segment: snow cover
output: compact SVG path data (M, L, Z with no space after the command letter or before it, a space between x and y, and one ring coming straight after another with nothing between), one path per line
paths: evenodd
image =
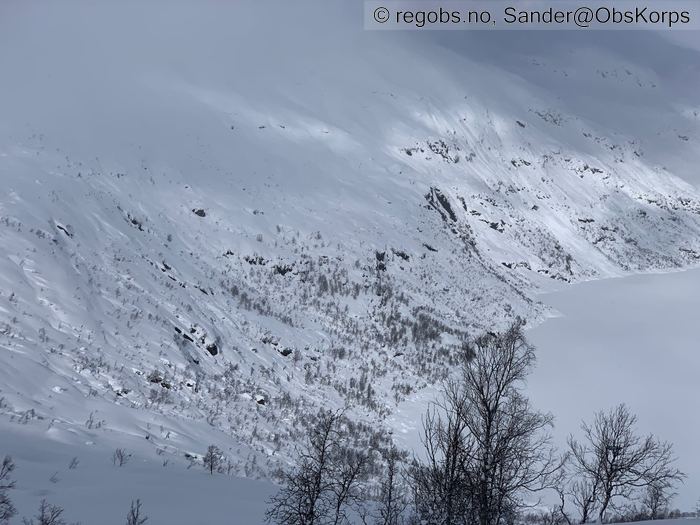
M518 314L536 324L549 314L536 292L551 285L696 264L700 255L698 52L675 45L653 33L590 33L411 34L363 32L359 3L4 2L0 5L0 453L32 456L27 446L39 450L62 442L64 435L106 461L118 445L159 466L163 456L184 468L184 454L201 455L211 443L219 445L233 462L237 476L269 478L303 436L309 413L347 403L352 417L374 429L414 429L419 405L433 385L448 374L453 355L469 335L503 325ZM17 432L35 436L14 453ZM121 510L127 494L114 499Z
M560 443L564 443L569 432L578 435L580 420L590 421L594 412L624 402L639 416L638 429L673 442L679 467L689 475L674 502L680 509L693 509L700 493L700 458L697 451L700 422L696 416L700 397L700 384L697 379L700 368L700 354L697 350L697 313L700 309L700 269L681 272L633 276L620 279L608 279L580 284L542 297L561 314L530 331L530 336L538 351L538 366L530 381L529 388L534 404L557 415L555 433Z
M119 467L113 466L110 455L97 445L85 445L72 433L52 432L47 440L41 430L28 425L3 428L3 448L12 450L16 464L16 487L12 492L12 498L21 516L33 516L41 498L65 508L63 518L69 523L80 520L82 524L123 525L132 500L140 498L149 524L207 525L224 524L259 525L264 523L265 502L275 491L275 486L268 482L237 478L224 475L211 476L200 467L188 469L178 464L166 463L162 457L147 457L136 454L126 465ZM77 457L77 466L69 467Z

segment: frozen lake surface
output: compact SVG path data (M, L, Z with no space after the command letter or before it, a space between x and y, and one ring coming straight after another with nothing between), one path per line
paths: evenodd
M590 420L597 410L610 408L621 402L627 403L639 417L639 429L674 443L680 468L689 475L674 504L684 510L691 510L700 496L700 339L698 329L700 322L700 269L674 273L641 275L583 283L543 296L542 300L562 314L531 330L528 335L538 351L538 364L529 384L532 401L539 408L553 412L556 417L555 437L562 444L568 434L578 432L581 419Z

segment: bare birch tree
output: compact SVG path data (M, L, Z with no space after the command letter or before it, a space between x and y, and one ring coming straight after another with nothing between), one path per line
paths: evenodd
M472 492L473 474L470 470L470 459L474 454L474 441L468 434L464 421L463 413L466 409L466 399L462 390L457 383L451 382L446 385L443 400L428 410L423 419L423 434L421 438L424 449L425 460L415 461L409 472L416 516L428 525L461 525L470 523L473 512Z
M569 437L569 447L575 474L586 489L583 493L586 501L591 500L590 506L595 508L599 522L604 522L607 511L617 509L618 503L626 502L637 496L640 490L646 490L650 487L665 487L667 491L685 478L684 474L674 466L675 460L671 443L660 441L652 435L644 437L637 434L635 427L637 419L623 403L610 411L597 413L592 424L582 423L583 439L582 443ZM583 515L582 522L588 521L589 516Z
M28 520L23 518L23 525L66 525L66 523L61 516L65 510L60 506L48 503L46 499L42 499L39 508L38 513L34 519Z
M137 499L135 502L132 500L129 512L128 511L126 525L144 525L148 519L147 517L142 515L142 505L140 499Z
M10 456L5 456L0 466L0 525L5 525L9 523L9 520L15 516L17 512L9 496L9 491L15 488L15 482L11 478L12 473L15 469L15 465L14 462Z
M369 458L367 453L350 449L346 445L349 440L342 427L343 417L342 412L320 412L317 425L310 430L308 443L299 453L296 468L285 474L282 489L270 499L266 518L268 522L289 525L343 525L349 522L348 510L361 501L360 482L365 476Z
M648 519L654 520L666 518L669 512L669 507L672 500L676 494L673 484L667 481L657 481L648 485L644 491L641 501L642 510Z
M552 425L552 416L534 410L522 391L527 377L535 363L534 349L524 338L522 320L518 320L502 333L489 333L480 337L465 348L465 358L460 379L447 384L443 402L424 419L424 444L427 462L414 468L413 478L417 515L428 522L443 525L471 524L478 525L497 525L511 521L517 511L524 507L524 496L548 488L560 466L550 442L549 430Z
M218 447L214 445L210 445L207 450L202 459L204 468L212 475L217 472L222 468L224 460L224 456L222 451Z
M393 446L383 453L384 465L384 470L380 483L378 507L375 514L374 525L401 525L404 521L404 516L409 502L402 478L401 471L401 463L406 459L406 454L401 452L397 447Z

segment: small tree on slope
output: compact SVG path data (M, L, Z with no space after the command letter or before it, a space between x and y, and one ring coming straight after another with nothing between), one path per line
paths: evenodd
M203 464L205 469L209 471L211 475L219 471L223 463L223 453L218 447L214 445L210 445L207 450L207 451L203 457Z
M145 524L148 519L146 516L142 516L142 511L141 509L142 505L140 499L137 499L135 502L132 500L130 509L127 515L126 525L141 525Z
M65 509L57 505L49 504L44 498L40 504L37 516L32 520L23 519L24 525L66 525L66 522L61 517Z
M4 525L8 524L10 519L16 515L16 509L9 497L9 491L15 487L15 482L11 479L11 475L15 468L15 464L10 456L5 456L0 467L0 525Z

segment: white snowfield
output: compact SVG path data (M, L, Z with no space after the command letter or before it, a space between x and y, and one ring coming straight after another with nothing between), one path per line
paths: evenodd
M199 466L186 470L185 454L200 457L211 443L225 451L237 476L267 479L287 462L314 412L346 405L353 419L377 432L391 429L406 443L420 418L415 408L447 373L464 340L484 329L499 328L520 314L536 324L552 313L536 296L554 284L690 267L700 260L700 138L699 53L653 33L363 32L361 5L349 2L111 3L8 1L0 3L0 450L17 456L21 511L27 516L43 496L65 505L68 517L87 523L122 523L130 498L142 497L153 523L253 523L260 510L272 485L221 475L210 481ZM117 446L135 454L129 465L116 469L109 458ZM59 471L59 483L29 481L48 467ZM85 504L104 488L104 514ZM222 500L221 514L207 518L204 510ZM58 467L77 455L85 469Z
M225 524L257 525L264 523L265 502L275 491L275 486L269 482L219 475L211 476L198 465L188 470L180 464L163 464L166 458L151 456L143 449L136 449L134 456L122 467L114 466L109 453L99 444L89 445L82 442L73 434L60 432L50 433L49 440L31 425L20 427L3 428L3 448L11 448L17 465L16 476L17 486L12 495L15 504L24 516L34 516L41 498L65 508L63 518L69 523L79 520L83 524L124 525L132 501L140 497L143 511L152 524L212 525Z

